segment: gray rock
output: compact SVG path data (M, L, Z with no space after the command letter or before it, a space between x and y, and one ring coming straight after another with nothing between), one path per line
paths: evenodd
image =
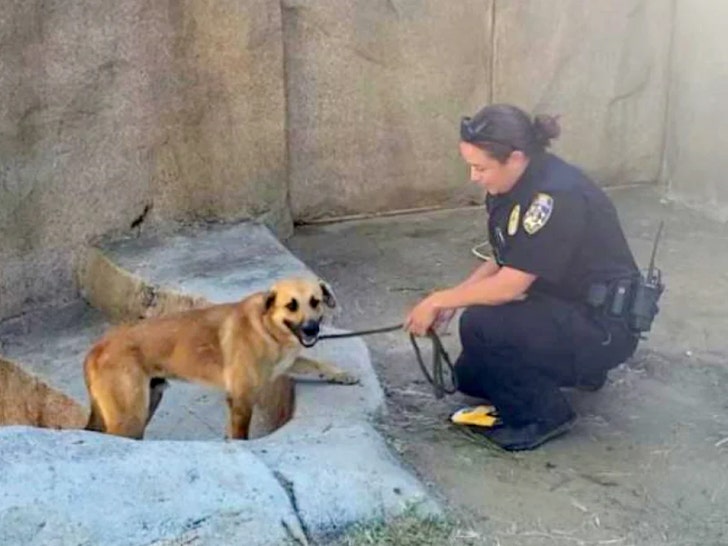
M246 442L204 442L134 441L81 431L52 431L22 427L0 427L0 543L9 546L82 544L86 545L219 544L279 545L286 539L303 544L342 532L353 523L390 518L410 509L423 516L440 516L441 510L418 481L391 454L381 438L368 424L354 420L333 425L330 421L313 419L294 423L265 438Z
M3 471L0 475L0 543L9 546L86 544L90 545L121 546L160 544L218 544L241 543L253 545L279 544L289 538L305 539L296 514L285 491L271 471L241 443L214 443L140 442L83 432L57 432L19 427L0 429L0 459Z
M420 483L391 453L381 437L369 424L353 417L348 420L338 419L333 426L329 420L297 422L255 442L253 449L270 467L287 487L296 507L301 521L309 536L319 539L342 532L350 525L378 519L384 520L410 509L422 516L441 516L440 509Z

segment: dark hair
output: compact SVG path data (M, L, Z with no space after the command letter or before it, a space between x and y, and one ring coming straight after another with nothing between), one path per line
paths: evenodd
M484 150L501 163L505 162L514 150L519 150L525 153L529 157L540 154L549 146L551 140L559 136L560 128L557 117L546 115L537 115L532 122L530 117L518 107L506 104L494 104L483 108L471 117L464 117L461 121L460 136L463 141L473 144Z

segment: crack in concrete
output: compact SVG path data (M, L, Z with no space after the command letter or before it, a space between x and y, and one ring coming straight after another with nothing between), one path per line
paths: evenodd
M288 497L299 524L303 533L303 537L297 536L295 532L285 520L280 521L286 531L296 543L306 546L310 545L310 533L300 511L297 498L293 484L284 474L274 469L272 473L283 489Z

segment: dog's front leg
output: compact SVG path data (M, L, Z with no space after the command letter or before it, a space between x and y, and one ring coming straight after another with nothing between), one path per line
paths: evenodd
M294 362L290 371L293 373L298 373L307 374L314 373L320 378L332 383L343 384L356 384L360 379L348 373L334 365L327 362L321 361L299 356Z
M248 398L241 396L235 396L228 393L227 400L229 413L228 422L228 428L227 435L229 439L243 439L247 440L249 435L249 430L253 409L253 405Z

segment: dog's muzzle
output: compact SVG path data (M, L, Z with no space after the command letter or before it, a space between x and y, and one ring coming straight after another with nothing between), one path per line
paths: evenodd
M313 347L317 343L320 330L320 325L318 321L310 320L299 324L293 324L286 320L286 324L302 345L307 348Z

